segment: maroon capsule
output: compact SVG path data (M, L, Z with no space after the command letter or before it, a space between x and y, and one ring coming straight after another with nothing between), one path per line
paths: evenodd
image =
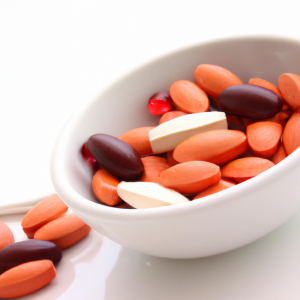
M60 261L62 257L62 250L58 246L53 243L48 241L36 240L32 239L11 244L0 250L0 275L7 270L24 263L32 261L47 259L51 260L54 264Z
M135 149L125 142L115 137L109 135L103 134L95 134L88 139L88 148L92 155L103 168L112 175L118 178L118 179L128 181L137 179L144 171L144 167L140 156Z
M229 87L222 92L220 96L220 107L227 113L241 116L246 118L255 119L263 119L273 117L280 110L282 106L282 102L278 96L272 91L259 86L252 85L248 84L242 84Z

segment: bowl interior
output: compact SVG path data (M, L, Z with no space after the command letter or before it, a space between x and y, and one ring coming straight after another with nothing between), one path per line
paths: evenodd
M300 62L299 58L300 48L300 42L278 38L251 37L245 38L230 39L193 46L163 57L145 65L125 76L110 86L96 99L84 105L74 114L65 127L59 139L59 148L57 152L62 158L60 172L55 174L68 182L69 188L82 197L99 204L93 195L91 186L92 174L89 168L82 159L79 151L82 145L92 134L105 133L116 137L133 128L145 126L153 126L158 124L159 116L153 116L148 112L147 103L150 96L159 91L168 91L171 84L176 80L185 79L194 81L194 71L199 64L214 64L226 68L235 74L246 84L250 78L261 78L269 81L277 85L278 76L283 73L300 73Z

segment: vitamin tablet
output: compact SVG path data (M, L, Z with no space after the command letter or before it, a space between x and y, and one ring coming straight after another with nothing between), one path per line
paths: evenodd
M174 150L177 145L188 138L196 134L207 131L221 129L227 129L227 123L225 113L221 112L202 112L204 113L190 114L179 117L164 123L160 125L149 131L149 136L151 147L154 153L162 153Z
M223 110L227 113L236 115L247 118L254 119L264 119L269 118L273 116L280 110L282 106L282 102L278 96L273 92L267 89L263 88L259 86L248 84L243 84L230 87L223 91L220 97L220 105Z
M15 242L14 237L14 236L11 230L4 222L0 221L0 250L9 245Z
M287 157L282 141L281 143L280 141L279 146L275 154L271 159L271 161L275 164L277 164Z
M279 89L273 84L265 80L257 78L251 78L250 80L249 78L248 84L250 84L260 86L264 88L268 89L272 91L273 91L282 101L283 99L282 95Z
M62 257L62 250L58 246L53 243L48 241L36 240L31 239L14 243L9 245L0 251L0 274L10 269L19 265L27 262L47 259L52 261L54 264L59 262Z
M167 154L167 160L170 166L173 166L178 164L179 162L175 160L173 155L174 151L173 149L172 151L168 151Z
M295 111L299 109L300 107L300 76L291 73L287 73L279 76L278 81L279 88L282 95L284 99L291 109Z
M117 185L120 184L118 180L103 169L97 171L93 177L92 182L92 187L94 194L99 201L107 205L112 206L116 205L122 201L118 195L116 189Z
M164 187L156 183L148 182L120 182L117 188L117 192L122 199L130 205L138 209L152 208L171 205L175 204L184 203L189 201L186 197L175 191Z
M170 87L170 94L172 98L177 109L189 113L195 113L204 112L208 111L209 107L209 102L207 94L202 90L199 86L192 82L187 80L180 80L173 83Z
M240 180L246 180L258 175L259 174L267 170L273 166L275 165L270 161L266 159L262 158L254 157L245 157L247 158L242 158L232 161L226 165L222 168L222 175L227 178L231 178L235 181L239 182L243 182Z
M145 182L151 182L158 183L160 175L161 172L171 167L171 166L167 161L165 158L154 156L150 156L142 158L142 160L144 167L144 172L140 180L140 181Z
M20 297L27 295L36 291L40 289L46 285L50 282L56 277L56 273L55 269L51 260L39 260L25 263L15 267L7 271L0 275L0 298L8 299Z
M236 185L235 183L226 181L224 180L219 180L221 181L215 184L214 184L208 188L198 194L193 200L199 199L221 191L227 189Z
M187 113L180 111L171 111L166 113L160 118L159 123L160 124L161 124L176 118L187 114Z
M220 181L221 177L220 167L214 164L208 162L200 161L189 161L191 162L182 163L174 166L166 170L161 172L159 180L160 184L166 187L171 188L183 194L191 194L199 192Z
M25 233L29 238L33 238L35 233L40 227L49 222L53 220L61 217L65 215L68 209L68 208L64 203L59 197L58 194L50 197L43 200L33 207L24 217L21 224Z
M189 138L179 144L175 149L173 155L175 160L179 162L198 161L203 161L210 162L215 164L220 165L224 164L239 156L245 152L248 148L248 144L246 135L243 132L234 130L214 130L211 131L200 133Z
M120 136L119 135L119 139L125 142L135 149L138 153L141 156L145 156L153 154L151 146L149 140L149 131L156 127L153 126L151 127L142 127L130 130Z
M270 158L275 155L280 141L283 129L279 123L267 121L263 121L261 122L257 122L252 124L247 127L247 136L250 148L255 155L262 158Z
M215 99L219 101L220 94L226 89L231 86L242 84L242 81L238 77L228 70L219 66L207 64L200 64L196 69L194 75L196 81L199 86L206 92Z
M63 217L50 222L45 225L35 232L34 239L41 240L51 241L62 249L64 249L72 246L81 240L90 232L91 228L87 225L80 219L74 214L70 214Z
M300 112L295 112L288 121L283 132L282 140L287 155L289 155L297 149L300 145Z
M104 169L112 175L123 180L134 180L142 174L144 170L140 155L138 153L134 148L125 142L115 137L109 135L103 134L96 134L91 136L88 140L88 148L93 156L100 164Z

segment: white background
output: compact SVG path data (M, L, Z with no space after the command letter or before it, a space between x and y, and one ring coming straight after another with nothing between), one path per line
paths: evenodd
M0 0L0 142L0 207L6 207L16 203L30 201L55 192L51 183L49 168L52 148L60 129L78 106L96 96L101 89L129 71L148 61L168 52L205 41L221 38L246 35L273 35L300 39L300 2L291 0L281 1L257 1L225 0L196 1L161 0L141 1L136 0L68 1L53 1ZM271 280L254 286L256 299L269 299L262 296L276 283ZM256 251L268 251L262 242L255 247ZM211 299L210 289L200 294L206 295L205 299ZM229 291L222 285L222 295L229 295ZM289 226L297 233L293 224L300 224L295 221ZM267 272L258 268L254 272ZM212 281L215 273L209 272ZM281 259L289 260L284 254ZM243 299L241 291L238 299ZM293 299L291 296L282 299ZM263 273L265 278L269 273Z

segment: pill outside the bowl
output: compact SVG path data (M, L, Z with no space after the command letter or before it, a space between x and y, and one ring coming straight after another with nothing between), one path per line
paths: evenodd
M219 66L208 64L201 64L195 69L194 76L197 83L201 88L215 99L219 101L220 94L227 88L231 86L238 85L243 83L237 76L228 70Z
M116 189L116 188L119 183L119 181L114 177L106 171L102 169L96 172L93 177L92 182L92 188L95 195L97 199L101 202L106 204L107 205L112 206L116 205L122 201L118 195Z
M283 97L279 89L273 84L265 80L258 78L251 78L250 80L249 78L248 84L250 84L260 86L264 88L268 89L272 91L282 100L283 100Z
M241 116L246 118L255 119L264 119L269 118L275 115L280 110L282 106L282 102L278 96L273 92L267 89L263 88L259 86L248 84L243 84L230 87L223 91L220 97L220 105L223 110L228 113Z
M287 155L289 155L297 149L300 145L300 112L295 112L288 121L283 132L282 140Z
M177 145L188 138L196 134L207 131L221 129L227 129L227 125L226 116L224 112L204 112L200 113L190 114L173 119L160 125L149 131L149 136L151 147L154 153L162 153L174 150Z
M245 152L248 148L248 144L246 135L243 132L235 130L214 130L197 134L185 140L178 145L175 149L173 155L175 160L181 163L191 161L205 161L220 165L224 164L239 156Z
M253 177L265 171L274 166L274 165L275 164L268 160L263 158L253 157L248 157L244 158L240 158L230 162L222 168L222 175L227 178L231 178L236 181L237 178L237 182L241 182L239 178L248 179Z
M154 126L150 127L142 127L133 129L126 132L117 138L127 143L131 146L138 152L140 156L145 156L153 154L151 146L149 140L149 131L154 128L156 128Z
M126 202L133 207L140 209L151 208L165 206L187 202L189 201L186 197L175 191L164 187L156 183L148 182L120 182L117 188L117 191L120 197Z
M270 158L275 155L278 148L282 133L283 129L279 123L267 121L257 122L252 124L247 127L247 136L249 144L253 153L257 156L263 158Z
M233 183L223 180L219 180L221 181L215 184L214 184L208 188L201 192L195 197L192 199L194 200L202 198L210 195L221 191L234 186L237 184Z
M38 290L46 285L53 280L56 276L56 272L53 264L51 260L39 260L25 263L8 270L0 275L0 298L9 299L24 296L34 292Z
M173 83L170 87L170 94L174 102L176 108L182 111L189 113L195 113L204 112L208 111L209 107L209 100L207 94L196 84L190 81L186 80L180 80Z
M50 222L43 226L38 230L36 232L33 239L50 241L57 245L62 249L64 249L72 246L81 240L90 232L91 228L80 219L76 215L72 213L63 217Z
M159 124L161 124L176 118L187 114L187 113L180 111L172 111L168 112L164 114L163 115L160 119L159 122Z
M300 76L295 74L290 73L287 73L280 75L278 79L278 85L281 93L284 99L291 109L295 110L295 111L299 109L300 107Z
M200 161L191 161L183 163L174 166L166 170L161 172L159 180L160 184L166 187L171 188L183 194L191 194L199 192L220 181L221 177L220 167L214 164L208 162Z
M96 134L91 136L88 140L88 148L91 153L104 169L108 172L114 176L123 180L134 180L138 177L143 173L144 169L139 153L131 146L125 142L115 137L105 134Z
M59 197L58 194L50 197L43 200L33 207L24 217L21 224L25 233L29 238L33 238L36 231L42 226L50 221L61 217L65 215L68 209L68 208L64 203Z
M142 161L144 165L144 172L140 180L140 181L145 182L153 182L158 183L160 174L163 171L171 167L171 166L167 161L165 158L154 156L150 156L142 158Z
M11 230L4 222L0 221L0 250L4 248L10 244L14 243L15 241L14 236Z
M62 250L58 246L53 243L48 241L36 240L31 239L11 244L6 247L0 251L0 274L10 269L19 265L27 262L40 260L47 259L51 260L54 264L60 261L62 257Z

